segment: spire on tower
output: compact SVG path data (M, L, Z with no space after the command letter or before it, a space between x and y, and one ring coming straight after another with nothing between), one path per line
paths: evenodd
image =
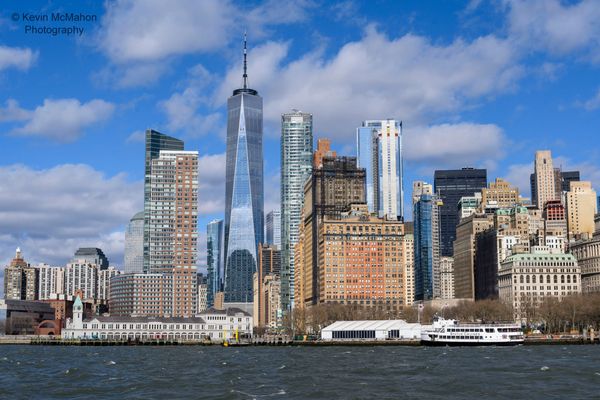
M247 36L245 31L244 36L244 41L243 58L244 56L243 65L243 88L247 90Z

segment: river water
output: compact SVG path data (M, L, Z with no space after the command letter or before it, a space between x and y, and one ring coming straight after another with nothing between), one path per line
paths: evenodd
M190 346L170 347L82 347L44 346L0 346L0 399L284 399L568 399L600 399L600 346L541 346L438 348L387 346L359 347L254 347L234 348Z

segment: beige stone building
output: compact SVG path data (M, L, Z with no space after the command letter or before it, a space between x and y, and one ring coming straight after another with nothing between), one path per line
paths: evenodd
M587 234L591 236L594 232L594 216L597 212L597 196L589 181L574 181L570 183L570 190L566 194L566 208L569 237L572 238L582 234Z
M454 259L451 257L440 257L440 298L443 299L454 299L454 267L453 269Z
M414 301L415 283L414 277L415 273L414 256L414 237L413 233L406 233L404 237L404 263L406 271L404 275L405 305L412 305L413 301Z
M582 292L587 293L600 292L600 213L595 218L595 234L590 238L585 235L580 239L570 244L570 250L577 260L581 270L581 278Z
M519 320L527 316L528 309L538 306L544 298L550 296L558 298L581 292L581 271L576 258L572 255L551 251L547 246L533 246L531 252L514 254L502 262L498 274L499 299L514 307L515 319Z
M419 200L422 195L433 195L433 185L423 181L414 181L413 183L412 194L412 203L414 204Z
M520 203L519 189L501 178L496 178L495 182L489 183L488 188L483 188L481 191L481 202L483 209L489 203L495 204L500 208L504 208L513 207Z
M536 204L539 209L543 209L546 202L550 200L556 200L556 182L551 151L549 150L540 150L535 153L534 169L535 181Z

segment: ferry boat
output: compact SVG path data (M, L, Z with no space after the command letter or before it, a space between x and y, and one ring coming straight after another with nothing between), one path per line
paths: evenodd
M421 333L421 340L424 345L435 346L476 346L491 345L502 346L523 344L524 339L523 332L520 325L515 323L509 324L483 323L479 324L473 323L463 324L456 320L448 320L441 318L435 317L432 325L423 326Z

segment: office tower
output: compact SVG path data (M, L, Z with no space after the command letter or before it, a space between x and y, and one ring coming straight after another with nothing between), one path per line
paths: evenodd
M281 319L282 315L280 306L281 304L281 283L280 276L276 274L269 274L264 277L262 289L262 294L261 298L264 311L264 320L261 321L260 325L265 326L272 330L281 327Z
M440 294L441 299L454 299L454 276L453 263L454 261L452 257L441 257L440 260Z
M562 171L560 172L561 176L561 191L564 192L568 192L570 189L570 183L580 181L580 171Z
M456 231L459 221L457 209L458 203L461 197L466 196L472 196L487 186L487 173L485 169L463 168L459 170L436 170L434 176L434 193L438 195L443 203L441 207L440 214L441 256L453 256L453 243L456 237Z
M476 235L481 232L489 228L493 225L493 216L481 213L475 213L461 220L456 228L456 238L453 251L454 255L454 292L455 298L468 299L474 299L475 295L475 275L476 239Z
M582 238L569 244L569 250L576 258L581 269L581 287L583 293L589 293L600 292L600 215L596 215L595 220L595 231L592 238Z
M97 291L97 299L103 301L108 301L110 297L110 283L112 278L120 274L122 272L112 267L105 269L97 270L98 274L97 283L98 286Z
M281 212L278 210L274 210L266 214L265 221L265 233L266 237L264 243L274 245L281 249L282 244L281 229Z
M145 169L144 192L144 251L144 272L148 273L150 269L149 262L150 257L149 250L149 221L151 216L150 211L150 185L152 160L159 157L161 150L167 150L180 151L184 150L184 142L178 139L163 134L151 129L147 129L145 135Z
M214 306L214 298L216 293L223 291L223 268L222 251L223 229L223 219L216 219L207 224L207 306L210 307Z
M460 198L458 205L458 213L459 221L471 215L481 209L482 201L480 193L475 193L475 196L464 196Z
M415 290L415 300L429 300L441 297L440 276L440 272L439 268L440 256L439 201L436 195L422 194L413 207L414 238Z
M542 211L546 202L552 200L558 200L556 197L556 184L555 173L551 153L548 149L541 151L536 151L534 163L534 174L533 181L535 185L535 191L532 191L532 202Z
M65 286L65 267L53 267L46 264L41 264L36 267L39 272L39 285L38 290L39 296L39 300L47 300L53 298L60 294L64 294Z
M172 316L191 316L195 313L197 293L196 284L198 179L198 151L173 151L161 150L159 156L151 160L150 189L148 207L148 227L144 229L148 232L148 273L161 273L169 275L173 286L171 308L165 306L166 313Z
M280 248L282 253L281 289L282 309L286 311L293 308L294 292L294 270L295 266L294 249L299 237L299 228L304 198L304 184L311 174L313 167L313 119L311 114L294 110L294 112L283 114L281 124L281 213L280 224L281 230L281 244Z
M357 129L357 151L358 167L366 169L367 173L366 183L367 197L370 212L377 212L379 216L391 219L403 219L403 174L402 151L402 123L398 121L387 119L389 120L368 120L363 122L361 127Z
M158 273L158 274L145 273L143 274L123 274L114 276L110 282L109 308L111 316L129 316L162 317L169 315L172 308L172 278L167 274Z
M131 219L126 229L125 234L124 270L125 273L142 273L144 270L144 212L142 211L135 214Z
M39 271L35 268L31 267L23 258L20 248L17 247L15 257L5 269L4 274L4 298L7 300L36 300L38 297L38 285Z
M481 188L481 202L484 209L488 204L495 205L500 208L508 208L519 204L519 189L510 185L510 183L500 178L496 178L495 182L489 183L488 188Z
M278 249L276 245L267 245L259 244L258 269L256 275L255 293L254 316L256 326L262 326L266 324L266 321L268 310L265 303L264 294L264 284L267 276L280 276L282 265L282 251ZM279 304L275 307L279 308Z
M513 254L502 262L498 273L499 299L512 306L517 320L531 316L527 314L528 310L537 308L545 297L553 296L559 299L566 296L581 293L581 270L575 257L571 254L557 253L551 252L546 246L534 246L529 252ZM556 268L557 264L564 268Z
M542 215L544 223L544 230L546 235L550 235L563 237L566 239L568 236L568 226L566 209L561 200L550 200L545 202Z
M331 143L329 139L323 138L317 140L317 148L313 155L313 169L322 168L323 160L325 157L332 158L338 157L336 151L331 151Z
M596 205L597 196L589 181L574 181L570 183L570 189L566 194L566 207L569 238L573 238L579 235L585 234L590 238L594 232L594 217L597 212L597 203Z
M97 248L80 248L76 251L72 260L81 263L94 264L100 269L107 269L109 266L109 261L106 257L101 249Z
M197 277L197 308L196 313L201 313L208 309L208 286L207 279L202 274L198 274Z
M309 307L316 304L340 303L375 309L382 311L399 311L405 304L405 296L404 275L406 271L404 252L404 227L401 221L378 218L370 214L367 204L352 204L348 210L337 215L325 215L320 224L316 255L319 254L317 267L318 273L317 283L318 289L314 302L307 295L305 306ZM306 286L310 288L312 278L309 274L305 274Z
M80 291L83 299L88 300L96 299L98 286L97 282L99 269L97 264L90 263L83 259L80 260L74 259L66 265L65 272L65 295L75 296Z
M227 104L228 116L227 129L225 215L224 251L225 259L225 303L237 303L240 307L251 311L249 304L253 302L252 285L253 274L256 273L258 244L263 242L263 208L264 204L263 183L263 151L262 147L263 123L262 99L256 90L249 88L247 84L246 44L244 40L244 63L243 88L235 89Z

